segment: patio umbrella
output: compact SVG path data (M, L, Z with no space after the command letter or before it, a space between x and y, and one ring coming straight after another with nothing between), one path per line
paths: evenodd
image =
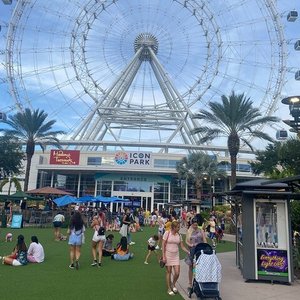
M42 197L35 197L28 194L22 191L18 191L13 194L9 195L0 195L0 202L1 200L4 201L8 200L11 201L25 200L40 201L45 199Z
M77 198L74 197L69 195L64 195L64 196L57 198L53 200L56 204L58 206L64 206L68 205L72 203L76 203L77 202Z
M95 197L91 195L85 195L83 196L82 196L77 199L77 203L81 203L92 202L95 200Z
M94 201L92 202L97 202L110 203L111 201L110 202L110 197L106 197L101 195L97 195L99 196L96 196Z
M59 189L48 186L47 186L45 187L44 187L27 191L28 194L45 195L73 195L73 194Z
M118 203L129 201L129 199L123 199L115 196L109 197L105 197L100 195L95 197L96 201L94 202L110 203L111 203L120 202Z
M129 199L117 197L115 196L110 197L112 198L113 202L126 202L131 201Z

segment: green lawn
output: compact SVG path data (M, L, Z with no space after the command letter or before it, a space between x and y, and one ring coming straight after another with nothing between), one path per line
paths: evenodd
M130 247L135 256L132 260L124 262L114 261L107 257L103 258L103 266L99 268L90 266L91 260L91 248L90 241L92 237L92 230L88 229L86 233L86 242L82 247L82 252L79 271L68 269L69 261L69 249L66 241L58 242L53 241L53 228L28 228L16 229L0 228L0 255L2 256L10 253L15 244L17 234L23 234L28 246L32 235L37 235L45 250L46 258L43 264L29 264L23 267L14 267L0 264L0 275L1 299L53 299L57 300L64 299L129 299L133 300L138 299L166 299L165 270L161 269L152 255L149 266L143 264L147 249L146 241L149 237L157 232L157 228L145 228L143 232L133 233L133 240L137 243ZM234 250L234 243L226 242L218 245L217 252ZM13 232L14 243L4 242L6 232ZM119 233L115 232L115 244L119 241L120 237ZM175 295L173 299L182 299L181 295ZM65 234L66 229L62 229Z

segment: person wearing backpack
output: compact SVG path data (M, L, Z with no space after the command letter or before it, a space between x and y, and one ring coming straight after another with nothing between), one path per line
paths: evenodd
M91 226L94 230L94 232L92 240L92 251L93 261L91 265L92 266L96 266L101 267L102 262L102 257L103 247L106 240L105 232L106 230L106 223L105 216L104 212L100 211L98 215L94 217ZM98 253L98 262L97 259L97 251Z
M68 268L79 270L79 261L81 253L81 247L85 229L84 223L80 212L79 211L75 211L71 218L70 223L69 230L68 228L69 239L68 243L70 246L70 259L71 263Z

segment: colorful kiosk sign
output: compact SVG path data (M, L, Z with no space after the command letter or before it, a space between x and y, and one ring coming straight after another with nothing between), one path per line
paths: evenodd
M284 276L288 277L288 257L287 252L286 250L268 249L257 249L257 265L258 275L267 276L265 275L280 276Z
M50 164L63 165L79 165L80 151L76 150L51 150L50 155Z

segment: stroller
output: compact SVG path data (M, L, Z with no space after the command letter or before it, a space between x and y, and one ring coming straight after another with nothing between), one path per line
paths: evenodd
M212 299L221 300L219 289L219 283L221 280L221 266L219 261L213 249L209 244L205 243L199 243L196 247L194 253L194 261L196 261L194 266L195 272L192 288L190 290L188 295L190 299L194 292L199 299L210 298Z

